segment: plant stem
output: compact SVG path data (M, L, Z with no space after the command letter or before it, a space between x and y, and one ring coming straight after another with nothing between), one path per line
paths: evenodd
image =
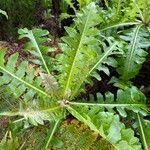
M45 149L48 149L49 144L51 141L56 129L57 129L57 128L59 121L58 119L55 123L51 133L46 144Z
M48 74L50 74L50 72L46 63L41 52L39 47L35 39L32 31L31 32L31 36L32 36L31 40L34 46L37 50L40 55L41 58L44 66Z
M141 120L139 114L137 113L138 120L141 132L141 134L143 141L144 148L145 150L149 150L146 140L143 128Z
M140 22L128 22L124 23L121 23L110 26L100 29L101 32L112 28L119 27L128 26L133 25L137 25L142 23Z
M89 72L87 76L89 76L93 71L94 70L97 68L100 63L104 60L106 56L108 56L111 51L112 53L113 48L117 45L117 42L114 42L114 43L110 48L99 60L93 67Z
M83 106L94 106L107 107L127 107L132 106L145 107L145 105L143 104L107 104L103 103L105 104L93 103L87 103L73 102L69 102L70 105L74 105Z
M90 13L91 15L90 10L87 16L85 24L83 29L82 32L79 43L77 48L76 53L73 59L72 65L70 70L68 78L64 92L64 95L63 96L65 97L70 85L71 79L74 69L74 68L76 64L76 60L80 51L80 49L82 45L83 40L85 35L85 32L87 28L89 19L90 17Z

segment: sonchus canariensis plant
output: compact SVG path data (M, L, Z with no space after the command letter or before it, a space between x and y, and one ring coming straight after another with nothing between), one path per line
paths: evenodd
M148 150L150 145L148 140L149 136L144 130L149 127L149 122L144 123L143 116L149 113L148 109L146 106L146 99L143 93L133 86L118 90L116 99L112 93L106 93L104 97L99 93L97 93L96 98L97 101L92 101L93 97L91 95L90 102L84 103L77 96L82 92L83 92L87 83L92 84L91 77L101 80L101 78L97 71L102 71L109 76L109 66L114 67L118 66L116 58L120 58L124 54L123 50L124 46L124 42L115 39L111 36L104 36L98 28L102 21L101 17L95 3L91 3L81 11L77 12L72 27L65 27L67 34L61 40L60 47L62 51L55 59L47 56L47 54L51 49L44 46L47 39L48 32L44 30L40 29L29 30L25 28L19 30L20 38L28 38L29 40L25 49L31 54L30 58L24 61L20 62L18 53L14 53L7 60L5 56L7 52L5 49L1 50L0 57L0 92L1 103L0 116L7 116L18 120L13 121L13 125L19 122L24 123L24 129L29 128L35 130L34 126L46 125L48 130L45 143L39 148L37 144L37 149L48 149L58 144L55 134L61 123L68 115L71 115L86 125L103 139L107 143L111 145L110 149L123 150L142 150L144 145L145 150ZM0 144L0 149L23 149L26 141L19 143L19 139L14 132L15 126L12 130L7 132ZM120 121L120 116L125 117L132 116L130 117L138 116L138 120L142 134L142 138L141 142L135 135L134 132L131 128L127 128L124 123ZM140 26L134 30L136 31L131 34L136 34L136 33ZM126 72L124 72L123 78L127 77ZM63 149L63 143L61 147L57 149ZM128 68L128 72L132 69Z

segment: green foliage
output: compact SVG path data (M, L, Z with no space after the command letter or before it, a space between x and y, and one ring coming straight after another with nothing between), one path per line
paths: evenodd
M124 52L123 58L122 56L117 59L119 66L116 71L120 74L120 79L125 81L125 82L135 77L138 73L146 59L147 54L149 54L145 51L148 49L150 45L149 40L149 32L147 27L148 25L145 20L147 20L147 17L143 14L145 14L145 10L148 10L149 6L149 2L146 0L142 1L140 0L135 1L131 0L123 1L121 0L117 1L113 1L109 3L109 7L107 9L109 10L99 10L103 12L101 13L102 23L100 26L102 34L106 36L109 36L113 34L115 38L122 42L123 45L122 48ZM130 28L126 28L127 25Z
M18 138L16 137L13 138L11 132L7 133L9 132L7 132L4 137L0 143L0 149L5 150L12 150L12 148L15 150L17 150L19 146Z
M93 3L86 8L88 9L83 10L83 13L77 13L77 18L75 21L75 28L67 27L66 30L68 34L69 35L62 38L62 39L65 43L61 44L61 48L64 53L60 56L58 61L59 65L59 70L61 73L59 77L59 82L63 90L62 91L62 96L65 98L71 97L69 96L77 94L81 84L84 82L87 75L92 65L94 64L96 56L97 56L96 49L98 45L98 42L95 37L97 35L98 31L95 27L98 23L99 17L97 13L96 7ZM79 76L80 73L81 75L83 72L83 76ZM82 69L82 73L81 72Z
M107 10L102 10L102 14L101 12L102 17L104 20L106 24L104 24L105 28L108 24L109 26L117 23L132 22L142 21L147 24L146 21L147 23L149 11L146 10L149 10L149 1L147 0L125 0L127 1L121 0L114 0L107 3Z
M132 130L130 129L126 129L124 125L125 124L120 123L119 118L119 116L112 113L106 112L101 112L101 110L95 109L96 108L90 109L86 106L81 108L79 107L74 107L68 106L68 111L79 120L83 122L89 126L91 130L93 130L97 133L98 133L111 144L117 149L121 149L123 148L124 150L128 149L135 150L140 150L141 148L138 138L134 137L134 134Z
M150 45L149 38L148 40L149 34L144 29L140 29L142 28L142 25L140 25L135 28L135 29L125 32L125 35L120 36L126 43L124 44L125 54L123 59L122 57L119 61L120 68L119 66L118 71L120 75L123 80L127 80L131 79L137 75L142 65L145 60L146 55L147 57L147 53L144 49L149 47Z
M82 7L90 1L79 1L81 7L81 11L76 11L76 17L71 27L66 27L66 34L59 45L62 52L55 58L48 57L47 53L51 51L51 48L45 46L48 39L48 33L46 30L38 29L29 30L26 28L19 30L20 38L26 38L29 40L24 48L30 53L30 59L20 62L18 53L14 53L10 57L6 59L6 50L1 50L0 57L0 98L1 104L0 116L12 116L11 121L17 126L8 128L13 134L8 139L8 132L0 144L1 147L10 147L10 143L15 148L22 148L31 149L38 148L47 149L51 148L58 149L62 149L63 144L66 150L70 146L74 148L74 141L79 145L76 145L78 149L83 149L84 143L88 142L86 149L102 149L101 145L107 144L103 149L132 150L141 150L142 146L147 150L149 145L148 136L144 130L149 127L149 123L142 125L141 117L148 114L149 110L146 105L146 99L143 93L134 86L132 84L128 85L128 81L136 76L147 54L145 50L149 47L149 34L142 17L143 5L136 7L136 13L131 15L127 20L122 22L121 17L117 21L116 11L113 16L109 11L113 12L117 7L119 16L122 7L126 7L121 11L129 11L129 6L136 3L133 1L127 1L128 3L120 0L119 3L105 1L107 8L100 11L94 1L85 7ZM96 101L93 101L93 96L90 97L90 101L82 103L78 97L81 92L85 90L85 84L92 83L91 78L101 79L99 72L103 71L108 77L110 74L109 68L116 68L120 76L116 81L119 86L120 79L125 84L124 88L118 90L115 96L112 93L108 92L103 95L96 93ZM73 125L68 125L65 130L58 133L58 128L61 123L69 114L89 127L88 130L79 130ZM139 140L134 132L131 128L126 128L126 124L120 121L122 117L133 117L137 114L141 135L141 140ZM33 137L28 141L21 138L21 142L18 142L21 133L26 130L31 131ZM40 133L36 129L34 133L35 126L47 129ZM30 144L35 137L35 142L40 144L35 147ZM40 134L46 140L39 142ZM91 138L93 131L96 133L97 137ZM141 22L135 20L137 16L139 14ZM133 25L126 31L125 26ZM103 140L100 141L96 138L101 136ZM126 18L125 13L123 17ZM61 140L57 139L58 136ZM18 125L20 123L23 125Z
M113 96L115 95L109 92L105 93L104 97L101 93L97 93L96 96L96 100L93 95L90 95L90 103L82 103L83 106L88 105L92 107L94 106L95 108L100 109L102 110L100 111L105 111L106 108L109 112L111 112L115 113L114 108L116 108L119 114L123 117L127 117L128 113L127 115L128 111L126 110L131 110L136 113L140 113L144 115L146 114L148 109L147 110L146 102L146 98L143 93L136 88L137 87L132 86L131 88L128 88L124 90L120 89L117 92L116 98ZM75 103L70 103L73 104L77 104ZM81 105L81 103L78 104Z
M145 150L149 150L150 148L150 141L149 140L150 136L149 132L146 131L149 131L150 127L150 121L142 119L142 118L139 114L137 115L138 119L138 123L140 134L143 144Z
M50 71L50 69L49 71L50 65L50 60L48 56L47 57L48 52L52 49L46 47L45 45L44 47L45 42L47 42L47 38L45 36L49 34L50 33L46 30L38 29L37 28L31 31L26 28L22 29L21 29L17 32L21 35L19 37L20 39L24 38L28 38L30 40L26 45L25 49L27 49L34 57L31 58L31 61L35 64L42 66L49 75Z
M94 2L91 0L77 0L79 4L80 8L82 8L82 7L87 5L91 2Z
M46 93L45 94L44 88L40 87L42 86L42 82L41 78L37 75L38 72L33 68L28 66L28 62L26 61L21 62L19 66L15 66L17 65L18 53L13 54L8 60L6 64L4 64L4 53L1 52L1 56L0 54L1 60L0 69L3 74L0 78L1 82L0 86L8 85L5 87L5 91L6 91L13 95L18 102L19 104L18 108L14 107L18 110L13 110L13 112L1 112L0 115L17 115L24 116L26 120L27 119L33 124L35 125L40 124L44 124L43 120L55 120L57 109L59 109L60 108L55 105L57 104L55 99L53 97L53 102L49 103L48 99L52 97ZM54 112L52 111L56 111L54 116L51 112ZM2 108L5 110L8 108ZM50 107L55 106L52 108Z
M121 42L115 41L113 37L109 37L105 39L106 38L102 36L100 48L101 48L96 59L97 61L97 62L91 69L86 77L91 76L97 79L97 80L101 80L101 78L99 74L98 75L98 71L102 71L107 75L109 76L110 74L109 68L110 66L115 68L116 66L117 68L118 64L116 60L115 61L114 56L120 56L118 55L123 54L123 52L121 48L122 46Z
M86 10L83 10L83 13L77 13L77 17L75 21L74 27L66 27L66 31L69 34L61 39L65 42L60 45L60 46L62 50L64 53L58 57L59 70L61 73L58 79L61 86L63 90L62 96L67 99L67 98L71 97L71 99L75 96L80 92L82 88L81 88L86 81L89 76L91 76L95 77L99 80L101 79L96 72L96 70L103 71L107 74L109 75L109 70L107 66L108 65L115 67L117 62L116 62L114 58L111 57L111 55L118 54L122 53L120 47L121 47L121 43L114 41L114 39L110 37L106 38L102 36L101 41L97 40L99 30L94 26L96 26L100 23L99 21L101 20L95 5L92 2L92 4L88 6ZM109 43L106 46L105 41Z
M39 149L44 150L48 139L47 138L47 134L48 136L51 132L53 128L53 123L51 123L51 125L39 126L26 130L25 128L21 133L22 136L21 136L19 140L20 145L20 149L22 146L22 149L31 149L29 150ZM51 142L52 143L51 146L55 146L58 145L54 143L55 139L52 139Z

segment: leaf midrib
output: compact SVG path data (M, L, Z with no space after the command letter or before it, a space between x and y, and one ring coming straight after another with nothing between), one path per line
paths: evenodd
M76 54L75 54L73 62L71 68L67 82L64 92L63 98L64 97L65 97L66 94L69 86L70 84L70 82L74 68L76 61L76 57L77 57L80 50L81 44L82 46L82 42L84 35L84 34L86 30L87 25L90 15L90 11L89 11L86 21L82 34L80 40L79 44L77 48Z
M109 26L101 29L100 28L100 32L105 31L112 28L118 27L129 26L134 25L138 25L142 22L123 22L125 23L120 23Z
M32 38L31 39L31 40L33 44L37 50L42 60L44 66L48 74L50 74L50 72L46 63L41 52L39 47L37 43L33 33L31 29L30 33Z
M21 82L31 88L45 96L49 98L51 98L51 96L45 92L38 88L27 82L22 79L21 79L17 76L14 74L10 72L6 69L4 67L0 66L1 71L2 70L17 80Z
M88 120L77 111L70 106L67 107L67 108L69 112L71 113L69 110L69 108L72 112L73 111L81 117L84 121L83 122L90 127L89 123L90 124L92 124L92 126L96 129L91 129L94 130L96 132L107 141L117 150L119 150L117 146L109 141L106 136L102 133L101 134L100 130L98 130L96 126L91 122L87 121ZM73 115L74 114L72 114L72 115ZM86 115L86 114L85 113L85 115ZM75 116L74 115L74 117L75 117Z
M131 107L129 106L135 107L133 106L142 107L146 107L146 105L144 104L138 104L140 103L136 104L135 103L133 104L116 104L118 103L114 104L106 103L102 104L96 103L87 103L73 102L69 102L70 105L86 106L94 106L107 107Z
M141 120L139 114L137 113L138 120L141 132L144 146L145 150L149 150L146 140L146 139L143 128Z
M32 110L20 111L14 112L10 111L4 112L0 112L0 116L18 116L16 115L22 116L26 116L35 115L41 113L55 112L56 110L60 109L60 106L56 106L56 107L44 109L42 110Z
M108 56L110 52L112 52L114 47L116 46L117 42L115 42L110 48L110 49L105 52L100 58L99 60L93 67L89 72L90 73L86 76L88 76L92 73L94 69L98 67L98 65L104 60L102 59L106 59L104 58Z
M140 24L142 25L137 26L134 34L135 35L133 39L133 44L131 45L131 49L129 51L129 55L127 56L130 56L126 59L124 71L123 78L126 78L126 74L128 74L128 71L129 73L131 67L131 63L134 63L131 61L134 55L136 43L137 41L138 35L140 28L144 25Z
M104 51L104 55L103 53L99 58L99 61L93 66L85 77L82 83L79 84L77 90L75 90L71 97L71 98L74 97L78 90L81 86L87 77L89 77L91 74L97 67L100 63L102 63L103 60L108 56L115 46L116 46L117 42L116 42L109 48L111 49L108 49L105 53Z

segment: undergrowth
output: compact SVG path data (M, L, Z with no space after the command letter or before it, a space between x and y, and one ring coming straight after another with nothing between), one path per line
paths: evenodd
M29 149L82 149L86 150L90 149L97 150L103 149L130 150L150 150L150 137L149 133L150 125L150 121L144 118L149 116L149 109L146 104L146 97L138 88L134 86L131 80L137 75L148 54L147 51L150 45L149 28L150 21L148 9L150 5L148 0L140 0L136 1L132 0L122 1L122 0L111 2L105 1L106 9L102 8L96 2L84 1L79 1L80 6L80 10L75 10L75 15L73 20L73 24L69 27L65 27L66 34L61 39L59 46L61 52L55 57L50 57L46 54L53 51L53 47L45 46L49 39L49 31L38 28L31 30L24 28L18 31L20 39L24 38L29 39L24 48L31 55L25 61L19 61L19 53L14 53L6 60L7 49L1 49L0 58L0 98L1 102L0 109L0 116L10 117L6 133L0 143L0 149L8 150ZM115 69L119 76L113 76L109 83L114 85L118 89L116 93L106 92L105 94L97 93L95 96L91 95L88 101L78 98L80 94L85 92L86 84L93 86L93 78L99 81L102 79L99 72L103 72L109 77L111 68ZM68 5L73 4L69 1Z

